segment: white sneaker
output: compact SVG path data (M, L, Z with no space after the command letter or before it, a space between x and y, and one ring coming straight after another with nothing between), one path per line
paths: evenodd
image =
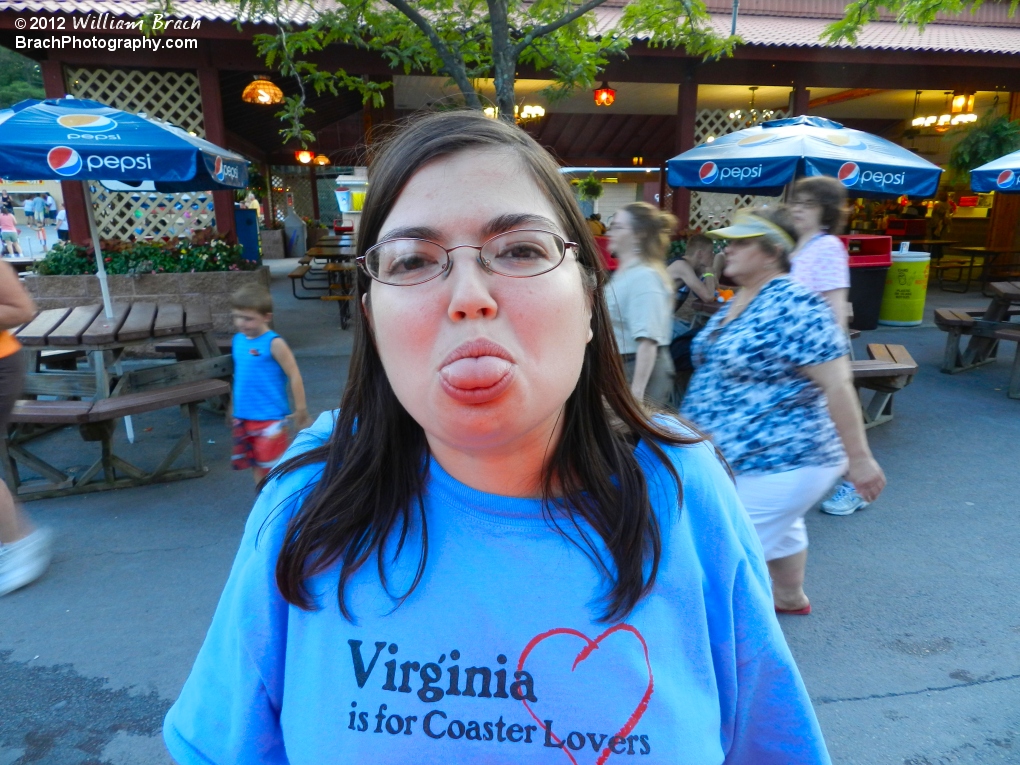
M830 515L845 516L853 514L857 510L867 507L868 503L857 493L852 484L843 480L831 496L821 504L821 510Z
M0 597L37 580L47 569L52 557L51 543L52 535L48 529L38 529L17 542L0 546Z

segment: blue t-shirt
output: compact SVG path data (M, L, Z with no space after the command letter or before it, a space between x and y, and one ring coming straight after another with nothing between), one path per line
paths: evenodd
M603 762L610 754L639 756L640 762L694 765L798 765L830 762L813 710L776 619L761 548L731 482L710 446L668 447L683 482L683 508L677 509L675 485L643 443L637 450L662 527L662 560L654 588L621 623L595 622L601 580L591 561L544 520L541 501L485 494L459 483L431 460L424 498L429 554L421 583L399 607L380 585L374 558L353 577L347 591L356 625L338 614L336 568L307 582L321 609L309 613L285 603L275 584L275 564L285 526L301 498L318 480L322 466L305 466L270 483L257 500L207 637L181 695L166 717L163 734L171 754L184 765L383 763L534 763ZM390 593L403 593L419 562L418 529L389 570ZM295 439L288 456L327 442L335 413L326 413Z
M729 303L714 315L692 342L692 357L696 370L684 399L681 414L709 434L736 473L759 473L782 472L805 466L832 466L841 464L845 458L844 449L830 417L824 392L799 369L836 359L849 353L848 341L824 299L786 276L769 281L738 317L726 326L721 325L730 308Z
M233 416L239 419L261 421L281 420L287 417L291 412L287 394L287 375L271 353L272 341L280 335L272 331L268 331L251 340L241 333L234 334L232 345L232 353L234 365L233 402Z

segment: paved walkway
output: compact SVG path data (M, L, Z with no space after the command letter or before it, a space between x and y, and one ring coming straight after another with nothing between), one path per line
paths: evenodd
M836 765L946 765L1020 762L1020 589L1016 584L1017 551L1020 547L1020 402L1005 397L1012 352L994 364L952 377L938 373L944 338L929 322L921 328L868 331L860 341L903 342L922 366L914 383L897 396L896 420L870 431L873 447L889 478L888 489L874 506L845 519L809 513L812 544L807 586L816 611L808 618L784 617L782 623L815 703ZM162 717L182 685L206 630L233 557L253 495L250 476L229 471L229 432L221 419L203 413L202 428L212 472L204 479L30 504L33 517L56 530L56 557L51 571L36 584L0 600L0 765L17 763L143 765L168 763L159 734ZM273 262L277 328L293 346L308 387L311 413L336 406L347 370L351 334L340 330L335 305L292 300L285 275L294 262ZM137 443L133 448L141 460L171 440L177 413L163 412L136 418ZM937 305L982 306L987 301L976 293L960 296L934 292L930 302Z

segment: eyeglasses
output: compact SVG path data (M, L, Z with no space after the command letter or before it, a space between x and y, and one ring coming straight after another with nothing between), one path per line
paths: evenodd
M792 208L794 207L815 208L820 208L821 204L817 200L809 198L799 198L794 200L788 205Z
M451 270L452 264L450 253L457 249L466 248L478 250L477 260L485 271L513 278L526 278L540 275L555 269L564 259L566 251L577 247L577 243L566 241L557 234L539 230L513 230L491 237L479 246L462 244L447 248L429 240L414 238L396 238L383 241L370 248L356 260L368 276L381 283L396 286L411 286L429 281Z

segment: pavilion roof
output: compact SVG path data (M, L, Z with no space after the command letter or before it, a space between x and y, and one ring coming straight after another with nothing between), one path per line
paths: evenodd
M916 27L899 24L892 19L871 22L864 27L855 46L843 43L836 47L881 50L902 50L1020 54L1020 17L1008 18L1008 4L985 3L974 13L939 19L919 33ZM750 45L765 47L829 48L819 39L826 26L843 14L843 0L744 0L740 6L736 31ZM64 13L104 13L124 17L138 17L151 8L150 0L1 0L0 6L9 11ZM212 0L176 0L177 17L214 21L234 21L234 5ZM725 35L730 31L732 0L706 0L713 28ZM598 9L599 28L608 28L618 19L628 0L610 0ZM315 10L306 3L292 2L283 5L286 18L297 24L311 20ZM334 0L313 0L314 4L332 5Z

